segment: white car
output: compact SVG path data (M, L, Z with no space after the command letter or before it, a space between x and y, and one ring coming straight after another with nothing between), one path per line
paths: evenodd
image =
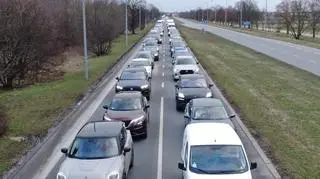
M173 78L174 80L178 80L180 75L187 74L195 74L199 73L199 68L197 64L198 64L197 60L192 56L178 56L175 60L173 68Z
M183 161L178 164L178 168L182 170L184 179L208 179L212 178L219 179L252 179L251 170L257 168L257 163L249 163L244 147L239 137L230 125L221 123L193 123L186 126L183 137L183 144L181 152L181 160Z
M130 67L136 68L137 67L143 67L145 68L147 72L149 77L152 78L152 61L149 60L151 59L141 58L136 58L135 60L134 58L130 64Z

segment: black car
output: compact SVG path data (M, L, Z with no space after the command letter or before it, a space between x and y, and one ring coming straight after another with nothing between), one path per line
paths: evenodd
M120 121L124 122L127 129L131 131L131 136L140 136L146 139L147 135L149 118L149 105L146 98L139 92L125 92L117 93L112 100L110 105L105 105L102 107L106 110L102 120L111 121Z
M204 75L200 74L189 74L187 75L181 75L175 86L176 88L176 109L179 111L184 110L185 107L188 102L193 99L198 98L211 98L213 97L211 89L210 88L214 85L212 84L208 84L206 80Z
M151 89L151 85L150 83L151 79L148 75L145 69L146 68L128 68L123 71L120 77L116 77L116 78L118 81L115 88L116 93L120 92L121 91L140 91L149 101L150 97Z

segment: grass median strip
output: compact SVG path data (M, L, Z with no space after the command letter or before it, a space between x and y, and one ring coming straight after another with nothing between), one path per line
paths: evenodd
M21 155L25 152L29 150L32 145L29 139L27 143L12 139L19 139L20 136L27 138L37 136L39 139L47 133L48 129L52 127L60 119L58 114L68 107L87 90L90 85L94 82L107 70L114 64L116 63L120 56L126 52L125 45L125 36L121 36L114 40L113 43L112 52L107 56L96 57L89 60L89 66L90 78L87 82L84 78L84 74L82 70L71 71L66 73L62 79L54 82L38 84L22 89L10 91L0 91L0 102L6 107L9 120L9 127L8 131L4 137L0 138L0 176L15 163L14 159ZM128 39L129 47L138 41L148 30L148 28L135 35L129 35Z
M307 72L303 71L262 54L214 35L205 33L201 35L200 31L184 27L180 25L178 27L201 63L210 75L224 91L233 105L236 105L240 112L242 119L263 148L278 166L282 176L288 176L294 178L316 178L320 176L320 120L318 119L320 114L320 78Z

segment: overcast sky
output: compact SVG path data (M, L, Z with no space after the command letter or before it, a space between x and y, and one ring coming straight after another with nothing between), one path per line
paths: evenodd
M225 6L226 4L226 0L176 0L147 0L148 3L151 3L158 7L161 11L169 12L176 11L180 11L194 9L199 7L206 8L212 1L212 5L218 5ZM268 2L268 11L272 11L275 10L275 6L281 1L279 0L267 0ZM265 8L266 2L266 0L256 0L260 9L261 9ZM234 6L233 5L239 0L227 0L228 7L230 5Z

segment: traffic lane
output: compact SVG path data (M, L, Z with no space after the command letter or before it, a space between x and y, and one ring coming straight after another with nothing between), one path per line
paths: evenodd
M148 133L148 138L144 139L135 138L134 145L134 155L135 153L134 162L134 166L129 173L128 178L131 179L147 179L156 178L157 170L157 156L159 128L160 101L161 88L159 88L159 84L161 84L161 67L160 60L157 62L155 62L155 67L153 71L152 84L151 98L149 102L150 106L150 119Z
M97 121L102 120L105 110L101 107L105 104L110 104L110 103L112 99L115 94L115 85L113 85L112 88L103 100L103 101L95 111L88 121ZM150 145L155 146L157 141L152 139L148 139L145 141L139 141L135 142L134 146L136 150L135 151L136 158L144 158L145 154L145 149ZM63 155L59 160L54 166L47 176L46 178L51 179L55 179L58 171L62 162L66 159ZM153 70L153 74L152 85L157 82L155 80L154 82L154 77L158 76L157 72L159 67L158 66L157 61L155 64L155 69ZM154 128L157 128L156 123L157 125L156 121L152 121L151 123L150 121L150 129L151 127L154 132ZM151 171L149 175L146 175L146 179L151 177L152 168L148 169L150 165L143 166L150 171ZM139 50L140 46L136 49L136 51L127 59L132 59ZM152 104L154 100L150 100L151 107L150 110L152 115L152 111L158 109L152 106L151 102ZM120 71L118 75L120 75L120 73L130 62L130 60L128 60ZM153 132L151 132L150 135L154 137L157 133ZM135 162L140 163L144 163L140 161L142 160L137 159ZM156 154L152 153L148 155L150 156L154 156ZM138 173L142 173L140 172L133 172L133 174ZM115 80L112 82L116 82L115 78L110 80ZM150 150L151 153L154 150ZM153 142L148 142L150 140Z
M305 70L310 72L316 75L320 76L320 50L313 48L305 46L293 44L276 40L253 36L251 35L220 28L210 26L202 24L198 24L184 19L179 18L177 19L183 22L185 26L193 28L200 29L205 28L209 32L227 39L236 43L240 44L257 51L289 64Z

